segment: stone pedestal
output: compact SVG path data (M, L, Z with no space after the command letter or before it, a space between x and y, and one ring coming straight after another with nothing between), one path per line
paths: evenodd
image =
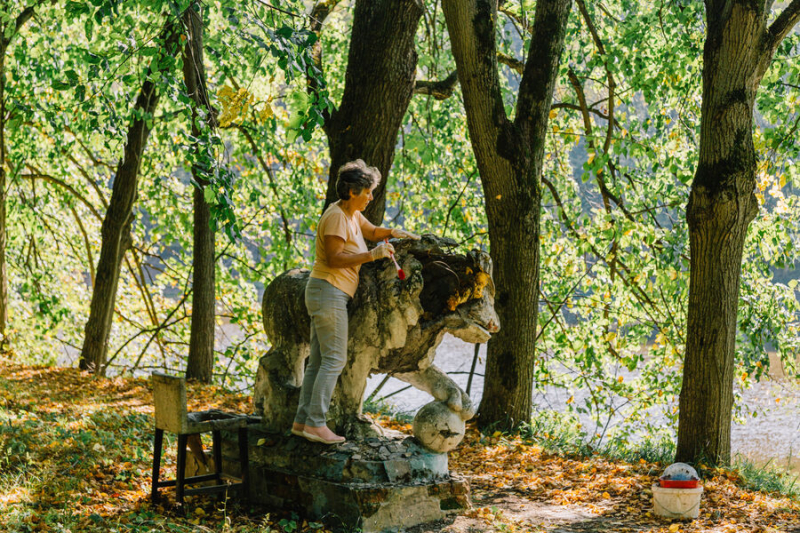
M329 446L309 442L300 437L269 434L250 426L250 499L254 502L277 508L299 511L310 518L322 520L334 527L359 528L364 532L389 532L436 520L471 507L468 482L449 473L446 454L434 454L424 449L413 437L375 438ZM227 466L235 467L235 462L225 461ZM230 452L236 457L230 441Z

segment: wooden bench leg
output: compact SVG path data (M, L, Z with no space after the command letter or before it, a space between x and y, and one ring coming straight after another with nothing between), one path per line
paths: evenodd
M221 483L222 463L222 447L221 432L218 430L212 430L212 446L213 458L215 465L215 473L217 482Z
M151 500L153 503L157 503L159 499L158 488L159 475L162 449L163 439L163 429L156 429L154 436L153 461L153 467L151 480L152 484L151 493Z
M176 492L176 500L178 504L183 504L186 458L186 451L188 435L180 434L178 436L177 467Z
M245 428L239 428L238 433L239 454L241 473L241 481L242 485L241 492L241 497L245 502L249 497L249 462L248 439L248 428L244 427Z

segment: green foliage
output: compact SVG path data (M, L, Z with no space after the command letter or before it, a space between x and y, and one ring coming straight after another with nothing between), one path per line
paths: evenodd
M739 458L734 463L732 468L734 472L738 473L740 480L739 484L745 489L754 490L766 493L777 493L787 496L800 497L800 479L797 474L793 474L784 470L768 464L762 466L758 466L751 461L745 459Z
M328 144L320 126L342 98L353 10L345 3L330 12L320 36L311 32L302 1L289 0L272 9L259 2L203 3L207 78L218 127L201 115L199 136L191 134L191 100L183 83L181 50L165 50L161 32L167 17L179 17L188 1L97 0L92 2L42 3L8 48L5 69L7 114L9 339L18 355L36 363L72 362L81 345L101 239L101 226L139 91L146 79L155 84L162 101L151 120L153 129L141 167L131 249L124 260L109 351L112 373L140 373L153 369L182 370L189 338L193 182L189 170L195 165L210 184L204 192L219 230L217 274L218 323L216 382L238 389L248 388L267 345L261 324L259 298L264 286L282 270L311 265L313 237L328 179ZM659 456L663 436L673 432L681 380L690 253L684 211L697 159L704 14L701 2L646 3L628 0L602 7L587 3L602 52L577 9L572 16L547 142L542 190L540 331L536 378L540 389L565 391L562 409L583 421L568 438L588 450L627 445L653 435L652 456ZM738 390L767 375L771 349L793 374L800 322L794 268L798 261L798 140L797 33L783 42L758 94L755 140L761 163L757 193L763 206L748 235L743 266L737 360ZM449 99L414 95L398 136L394 164L387 180L387 224L454 238L465 247L490 248L481 181L472 152L459 87ZM417 35L418 79L444 80L455 68L439 3L428 1ZM526 27L533 14L534 2L506 2L499 17L498 46L502 53L523 61L531 42ZM501 65L502 93L508 112L513 115L520 74ZM322 70L314 63L313 46L321 46ZM545 425L534 431L555 434ZM615 96L609 101L610 74Z

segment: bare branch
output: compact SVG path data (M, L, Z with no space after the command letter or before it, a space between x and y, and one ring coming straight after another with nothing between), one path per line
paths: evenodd
M78 225L83 238L86 251L90 274L91 288L94 289L95 283L95 269L90 241L84 225L81 220L81 218L73 206L69 207Z
M498 62L508 66L521 75L523 74L525 63L501 52L498 52L497 55Z
M469 174L468 178L463 187L461 191L455 200L450 207L447 214L442 235L443 237L446 236L447 229L449 224L450 217L453 210L456 206L463 196L472 179L476 173L473 172Z
M59 179L44 173L36 173L32 174L22 174L21 177L30 180L42 179L43 180L59 186L72 194L76 198L82 202L98 220L102 223L103 219L92 204L88 200L69 184ZM35 172L37 172L34 168L28 167Z
M503 6L499 6L497 10L505 15L521 28L528 33L532 33L533 27L527 20L523 20L521 17L510 11L507 7Z
M322 26L327 17L338 4L342 0L319 0L313 7L310 13L309 17L311 21L311 30L318 34L322 30Z
M616 83L613 75L606 62L604 66L606 71L608 83L608 114L610 118L606 133L606 137L603 148L604 152L608 152L612 140L614 107ZM606 51L604 45L589 14L584 0L577 0L578 7L596 46L601 55L606 56Z
M35 8L44 3L44 1L40 1L37 5L26 7L22 12L17 18L15 22L15 28L14 35L16 35L27 22L34 16ZM7 45L13 37L4 38L4 45Z
M271 167L264 160L258 147L249 131L244 127L240 125L235 126L244 136L252 148L253 152L262 168L266 172L268 179L270 188L275 196L276 199L281 206L279 209L284 231L284 233L287 244L292 244L292 237L287 216L285 211L280 202L281 197L278 190L274 174Z
M660 323L650 311L651 310L664 316L663 311L657 306L643 289L634 281L635 277L630 270L621 259L614 257L614 264L620 266L619 274L623 282L632 292L634 296L639 302L643 306L644 312L653 324L659 325ZM576 238L581 238L579 233L568 217L566 210L560 196L552 183L543 175L542 182L550 191L558 207L561 218L570 233ZM592 252L596 257L611 267L608 256L597 249L595 245L590 243L589 245Z
M294 18L302 18L303 15L286 10L273 5L263 0L255 0L264 6L279 12L290 16Z
M767 49L770 56L774 53L780 43L800 20L800 0L793 0L775 20L768 30L768 40Z
M551 109L569 109L583 112L583 108L576 104L562 102L560 103L554 103L551 107ZM588 112L596 115L601 118L605 120L609 119L608 115L604 114L600 111L592 108L593 107L589 107L585 110ZM618 126L618 124L615 119L615 126Z
M430 81L416 80L413 94L428 95L432 96L438 100L443 100L450 97L453 93L458 82L457 72L455 70L443 80L439 81Z

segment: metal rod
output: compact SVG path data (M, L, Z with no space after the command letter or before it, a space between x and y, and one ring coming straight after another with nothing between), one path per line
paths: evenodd
M387 374L377 387L372 392L367 398L364 403L369 403L372 399L382 388L388 381L391 376Z
M474 355L473 359L465 392L469 396L476 366L479 354L480 344L476 343L474 350Z

